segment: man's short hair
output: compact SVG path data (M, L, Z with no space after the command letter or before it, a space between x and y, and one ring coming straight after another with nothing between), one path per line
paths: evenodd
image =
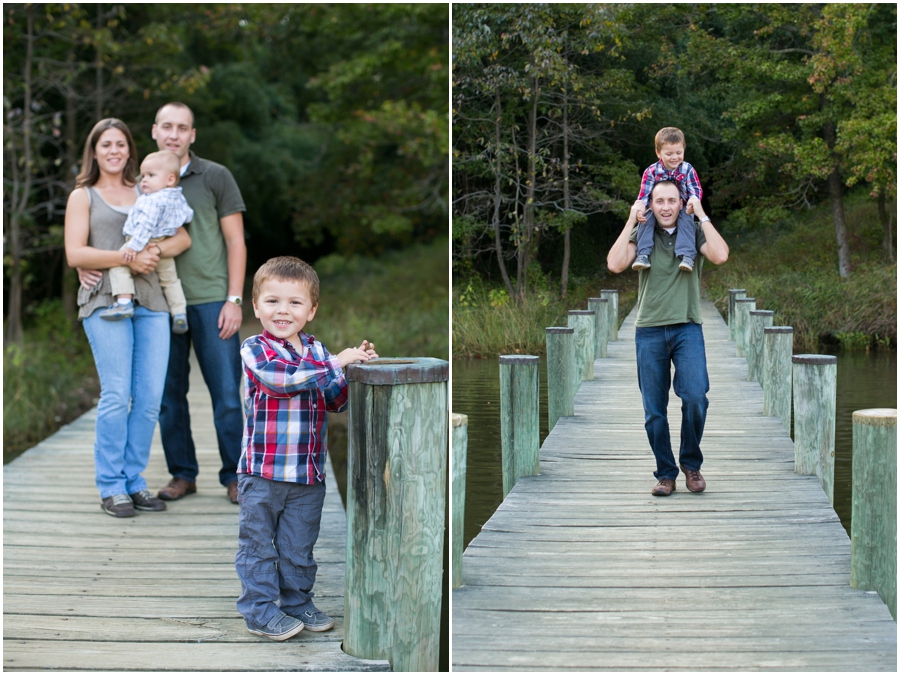
M673 127L666 127L659 130L655 137L655 149L660 152L665 144L678 144L685 145L685 138L683 133L680 129Z
M667 178L658 181L654 184L650 191L648 199L652 202L653 194L657 187L661 185L668 184L673 185L678 191L680 197L680 190L678 186L677 182L669 178Z
M319 279L314 269L307 263L293 256L279 256L269 260L258 269L254 276L252 290L252 299L254 303L257 301L262 283L270 279L276 279L282 281L294 281L306 283L309 291L311 301L313 306L318 305L319 287Z
M171 151L166 150L151 153L146 156L143 161L145 162L149 160L154 162L158 162L163 169L174 174L176 181L175 185L177 185L180 179L180 160L177 154Z
M191 108L187 105L181 102L175 101L171 101L161 106L157 111L154 122L158 123L161 110L169 106L173 107L187 109L191 116L191 128L194 128L195 117L193 112Z

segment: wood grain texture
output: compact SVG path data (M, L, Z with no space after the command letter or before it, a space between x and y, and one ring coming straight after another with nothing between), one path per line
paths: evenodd
M735 328L735 299L746 297L746 289L730 289L729 291L728 309L728 313L726 318L728 327L728 339L733 342L735 341L735 336L734 332Z
M574 397L575 387L573 383L576 373L574 350L574 328L551 327L546 329L546 347L548 390L548 428L552 429L560 417L574 415Z
M792 374L795 462L795 472L816 475L831 504L833 505L836 418L837 358L833 356L807 355L792 356L793 367Z
M773 326L764 329L763 367L765 371L762 382L763 402L763 415L779 417L785 430L791 430L792 380L792 366L793 328L784 326Z
M609 335L609 300L606 298L588 298L588 309L595 312L595 358L607 358Z
M304 632L281 644L249 633L234 605L242 589L234 567L238 527L238 507L230 503L218 481L219 457L209 397L196 361L192 361L189 403L200 471L197 494L169 503L166 512L138 514L135 518L119 519L103 514L94 480L93 453L95 408L4 467L4 670L201 671L353 671L390 670L386 660L360 660L341 652L344 629L344 564L346 545L346 518L329 460L327 467L327 492L315 557L319 566L315 589L317 605L335 619L335 628L325 633ZM170 480L158 434L154 438L149 466L144 475L153 493Z
M499 373L500 379L501 419L501 450L503 495L508 494L520 477L538 475L540 471L539 403L540 399L539 376L539 356L513 357L501 356Z
M767 310L749 310L749 320L750 324L748 338L747 350L748 380L755 381L762 383L763 371L764 329L773 325L774 312Z
M452 588L456 588L462 585L462 559L464 535L466 480L467 450L467 425L468 419L466 415L452 414L451 419L452 434L451 439L451 471L452 537L451 541L452 553L451 565L452 575Z
M594 342L594 329L595 321L593 312L586 310L568 310L568 326L574 328L574 348L576 368L576 376L573 383L573 392L578 390L581 381L594 380L595 349Z
M618 341L619 324L618 313L618 304L619 291L616 289L606 289L601 291L601 298L608 299L608 325L609 329L608 342L614 342Z
M735 300L735 319L736 317L735 330L736 356L746 358L750 329L749 312L756 309L755 298L744 297Z
M849 586L850 542L816 477L793 473L793 444L779 418L764 416L761 385L747 380L747 361L736 356L724 322L710 303L703 303L704 332L711 385L709 411L703 440L705 493L688 493L680 477L676 492L667 498L652 498L654 461L643 426L643 411L636 378L633 313L622 325L620 342L610 343L601 378L582 384L575 399L575 417L561 417L541 448L541 476L521 478L463 555L463 586L453 591L453 671L463 671L822 670L896 671L896 624L878 594ZM674 396L668 410L677 451L680 405Z

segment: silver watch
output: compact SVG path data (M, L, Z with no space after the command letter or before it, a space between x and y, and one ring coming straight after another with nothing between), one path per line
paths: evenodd
M699 221L701 225L706 222L709 222L710 220L711 219L707 216L703 217L705 218L700 219L700 221Z
M241 296L237 295L231 295L227 296L226 301L228 301L232 302L237 306L241 306L242 304L242 300Z

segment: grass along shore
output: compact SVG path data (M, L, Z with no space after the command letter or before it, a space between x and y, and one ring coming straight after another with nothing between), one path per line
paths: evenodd
M726 313L729 288L746 288L748 297L755 297L757 308L775 311L774 324L795 327L794 353L822 351L824 347L837 344L846 349L897 348L897 263L889 263L880 242L883 235L875 203L860 191L845 200L845 215L850 233L853 270L848 279L840 279L830 204L825 204L761 230L729 232L727 222L721 228L730 248L729 262L719 267L705 262L702 279L703 297L714 302L722 314ZM504 291L475 279L455 279L453 291L453 357L485 357L510 353L545 354L545 327L566 324L568 309L587 308L587 297L599 296L600 289L619 289L619 321L631 311L637 296L637 273L629 271L616 276L599 269L595 277L571 285L568 299L560 301L557 288L539 288L518 308Z

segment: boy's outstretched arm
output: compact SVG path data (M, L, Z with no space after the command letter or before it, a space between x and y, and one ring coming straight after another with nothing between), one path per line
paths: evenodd
M640 202L636 202L632 206L629 217L622 231L610 250L607 259L608 269L614 273L620 273L628 269L636 259L636 244L630 240L632 231L637 221L637 213Z

